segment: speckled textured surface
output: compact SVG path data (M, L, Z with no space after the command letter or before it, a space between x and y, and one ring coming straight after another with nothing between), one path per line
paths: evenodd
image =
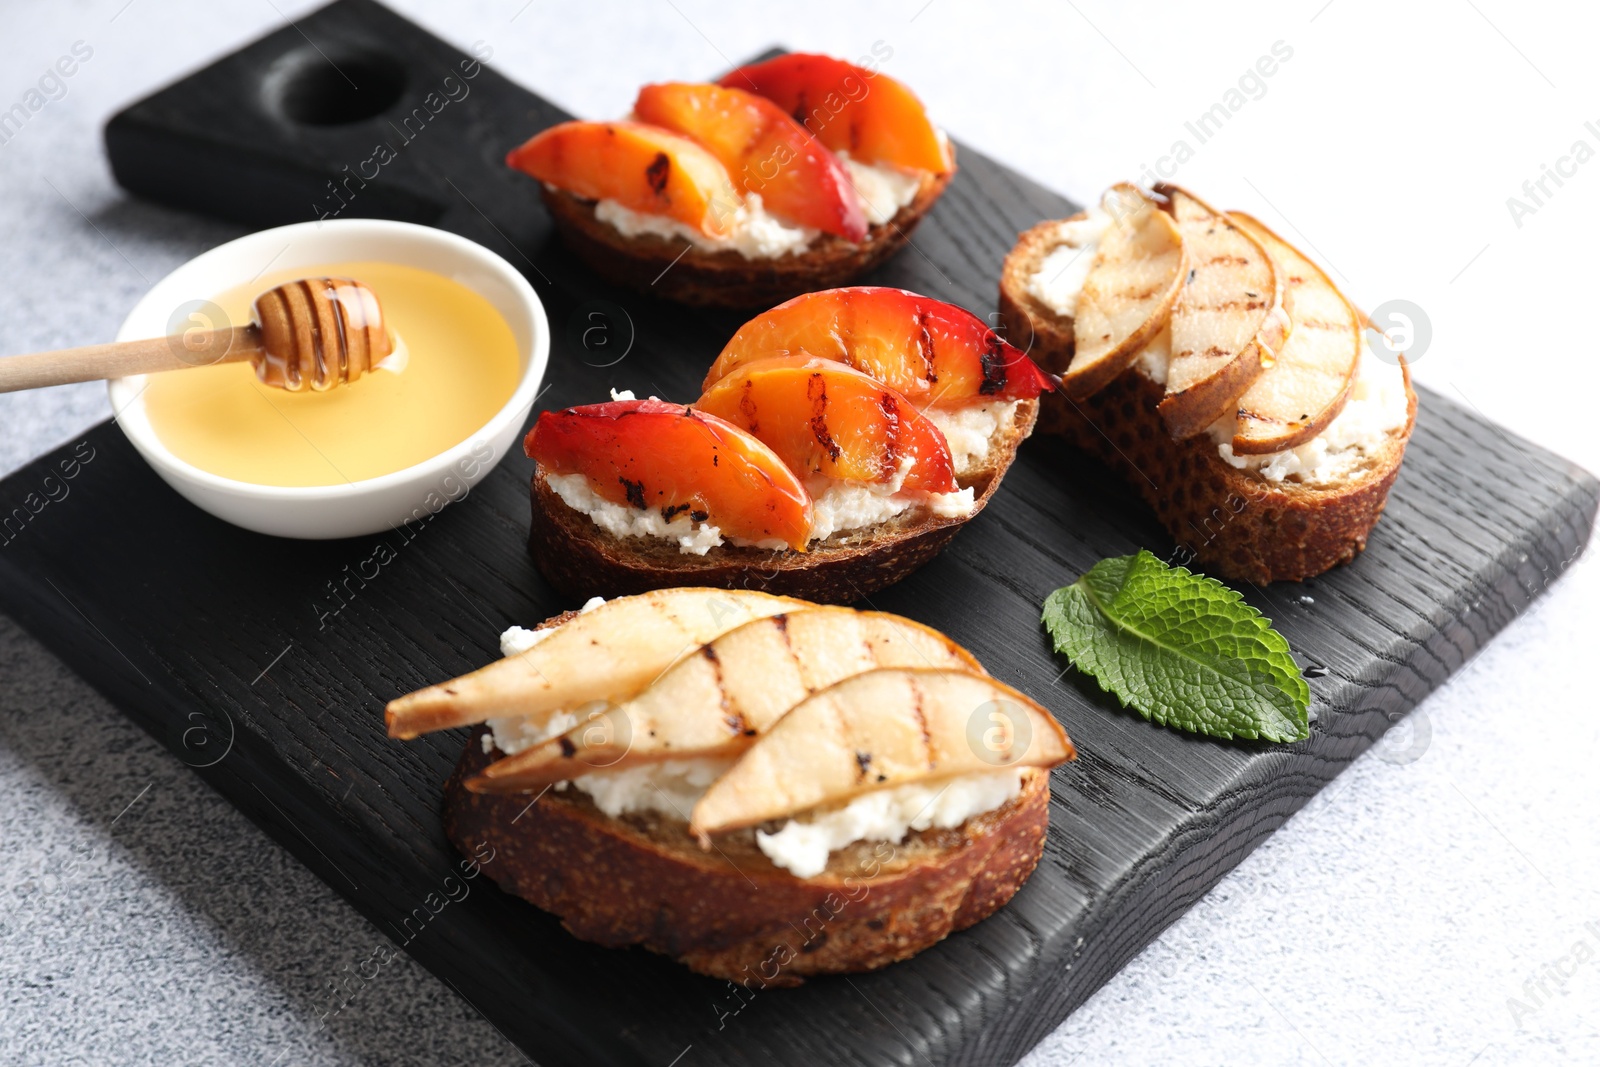
M1596 470L1600 450L1576 389L1549 396L1549 380L1588 374L1594 342L1543 309L1590 298L1594 175L1581 170L1514 225L1504 201L1580 138L1599 75L1582 51L1596 27L1494 4L1426 17L1356 0L1234 7L1225 18L1172 9L1154 34L1148 6L979 11L944 0L871 5L794 4L757 13L708 4L551 5L479 0L442 7L396 4L447 40L491 43L497 68L581 114L622 113L639 81L700 76L775 41L854 56L882 39L896 49L889 71L910 80L952 131L1079 200L1156 160L1277 39L1295 53L1179 176L1215 201L1246 206L1313 246L1363 305L1402 295L1433 316L1434 353L1418 365L1419 378ZM1257 851L1033 1053L1029 1067L1073 1064L1410 1062L1453 1065L1600 1061L1600 844L1591 824L1600 799L1592 670L1600 579L1592 552L1521 621ZM493 1064L523 1058L448 987L391 950L385 938L9 622L0 618L0 1062L24 1064ZM119 106L282 21L274 5L109 0L8 9L0 46L0 107L19 99L79 39L95 53L0 151L0 353L105 340L146 287L181 261L239 231L128 200L113 186L100 149L98 125ZM0 470L9 471L107 415L103 388L87 385L0 398ZM1329 157L1328 129L1355 116L1398 139ZM1452 169L1425 201L1397 193L1394 164ZM1400 67L1382 79L1351 79L1349 57L1372 51L1377 28ZM1507 340L1537 355L1544 373L1502 373Z

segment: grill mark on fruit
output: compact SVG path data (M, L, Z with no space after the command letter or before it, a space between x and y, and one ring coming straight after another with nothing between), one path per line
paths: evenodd
M1227 311L1243 309L1250 310L1266 309L1267 305L1263 300L1242 301L1237 299L1231 299L1197 306L1197 310L1218 311Z
M895 394L885 389L879 394L880 409L883 413L888 425L888 429L883 466L885 470L885 477L892 478L898 469L902 452L901 438L903 426Z
M695 510L690 512L690 516L693 521L703 523L709 519L709 512L704 510Z
M979 388L980 394L988 396L998 392L1005 386L1007 375L1007 367L1002 348L1003 342L996 336L992 334L987 339L987 343L980 357L982 373L982 381Z
M1348 328L1348 324L1343 324L1326 320L1310 318L1312 319L1298 319L1295 324L1296 329L1301 330L1310 329L1343 332Z
M743 385L743 390L738 402L738 409L746 424L745 428L753 434L758 434L759 430L758 410L753 398L753 380L747 378Z
M653 192L658 196L664 196L671 169L671 160L665 152L659 152L647 167L645 173L646 179Z
M723 719L734 735L752 733L741 712L730 707L729 700L720 659L713 645L708 644L700 647L699 654L711 665L723 712Z
M936 383L938 378L934 368L934 343L923 316L919 314L916 320L916 324L919 330L917 341L919 352L922 356L924 367L924 376L929 383Z
M641 509L647 508L643 483L639 481L632 481L624 477L619 476L619 481L623 486L628 503L632 506Z
M865 779L869 771L872 759L871 752L864 752L857 750L854 755L858 766L857 781L859 782Z
M568 737L564 736L559 739L559 745L562 756L567 759L572 759L575 755L577 750L575 744Z
M924 709L924 695L920 686L913 680L911 684L914 697L912 710L919 727L923 739L924 749L927 754L927 766L930 771L935 767L931 737Z
M816 690L804 677L805 672L797 650L793 647L792 638L788 628L789 620L787 613L782 613L770 617L783 643L785 653L796 672L802 678L802 686L808 695Z
M809 421L813 436L827 453L831 461L835 462L839 460L842 450L832 437L826 422L826 411L828 403L824 376L819 372L811 374L807 383L807 396L811 403L813 412Z
M664 506L660 510L663 520L670 523L677 515L690 509L691 505L687 504L679 504Z

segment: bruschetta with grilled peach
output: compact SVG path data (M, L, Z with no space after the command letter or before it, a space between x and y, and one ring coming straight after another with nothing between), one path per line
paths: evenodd
M987 502L1034 424L1039 398L1055 381L968 311L895 288L863 287L808 293L755 318L738 331L714 362L700 397L687 406L631 397L542 413L525 444L535 463L530 550L544 575L569 595L618 595L683 584L737 586L831 602L853 602L904 576L933 558Z
M614 121L571 121L546 129L509 153L506 163L535 179L559 233L592 269L614 281L685 303L737 307L762 306L805 291L844 284L897 252L946 187L955 171L954 150L909 89L882 72L820 55L793 54L734 70L718 83L666 83L643 86L628 118Z

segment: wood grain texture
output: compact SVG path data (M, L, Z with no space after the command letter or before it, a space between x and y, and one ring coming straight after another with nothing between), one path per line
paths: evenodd
M1317 716L1309 740L1289 747L1220 743L1164 730L1118 708L1053 656L1037 620L1041 599L1104 556L1173 547L1156 520L1111 473L1056 440L1030 440L987 510L936 561L871 601L944 630L970 647L998 678L1039 698L1067 727L1082 757L1053 773L1050 835L1037 873L999 914L908 961L871 975L811 981L799 989L741 993L640 950L612 951L575 941L550 917L466 874L440 823L441 790L462 747L461 731L400 743L385 738L381 706L392 696L476 667L497 654L497 633L577 605L547 587L526 555L529 463L516 456L438 516L381 536L309 545L234 530L186 505L141 462L111 424L0 483L0 605L541 1063L708 1064L1011 1064L1542 591L1587 542L1598 495L1594 478L1427 392L1406 463L1366 554L1306 585L1243 591L1281 629L1302 661L1328 669L1310 682ZM594 400L614 385L685 399L741 317L663 305L601 284L554 243L530 182L498 165L506 149L563 114L486 69L349 208L429 220L483 242L525 269L548 308L555 335L548 406ZM167 175L178 201L263 224L302 219L324 180L369 152L382 120L308 129L239 120L262 100L258 81L270 64L307 43L287 28L125 113L108 130L118 177L147 192L164 188L130 145L157 145L200 176ZM1072 206L966 148L961 172L905 250L873 277L989 312L1002 259L1020 230ZM423 93L461 57L367 0L345 0L298 23L330 55L378 45L410 69L408 92ZM252 139L256 166L230 170L229 137ZM606 316L615 346L583 346L595 310Z

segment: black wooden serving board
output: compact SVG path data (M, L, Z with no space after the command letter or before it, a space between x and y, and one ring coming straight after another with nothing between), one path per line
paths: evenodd
M1054 773L1051 832L1037 874L1000 914L911 960L870 975L812 981L800 989L741 993L644 952L599 949L573 940L548 916L476 879L463 900L439 817L441 786L462 746L460 732L400 744L384 738L380 708L391 696L479 666L497 653L498 632L564 610L525 555L528 463L514 456L460 503L405 531L332 543L301 543L247 534L197 511L165 487L109 423L90 431L64 498L60 466L75 448L42 459L0 484L0 603L13 616L541 1063L736 1064L1012 1063L1525 606L1586 544L1597 500L1593 477L1427 392L1406 463L1366 554L1308 584L1244 590L1286 635L1303 662L1326 669L1310 682L1317 716L1309 741L1287 747L1220 743L1157 728L1114 706L1051 654L1037 619L1042 598L1104 556L1173 547L1150 513L1093 463L1050 440L1030 441L997 498L937 562L872 601L948 631L1002 678L1047 703L1080 746L1080 760ZM329 181L397 137L397 122L464 57L370 0L341 0L134 106L111 121L106 137L118 180L142 195L264 226L310 218ZM546 406L597 400L613 385L684 399L741 316L688 311L602 285L554 243L530 182L500 165L506 149L564 114L484 68L343 211L428 221L483 242L526 271L547 306L555 333ZM1002 259L1019 230L1073 206L967 149L957 180L907 248L874 279L990 310ZM400 95L379 116L338 125L307 126L280 113L282 92L303 118L385 104L383 86ZM329 66L360 82L343 100ZM295 101L299 79L333 93Z

